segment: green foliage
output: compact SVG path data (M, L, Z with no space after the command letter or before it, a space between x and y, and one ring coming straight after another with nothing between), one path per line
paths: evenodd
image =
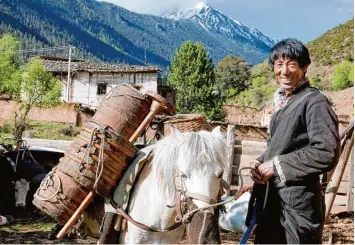
M334 67L334 71L332 75L331 88L331 89L336 91L344 89L353 86L353 79L351 82L351 78L354 76L350 73L353 72L353 63L352 63L348 61L344 61L339 64L338 64Z
M28 120L26 126L26 130L31 130L34 134L34 138L42 139L61 140L73 140L78 133L80 133L80 127L76 127L71 125L67 125L63 123L34 121ZM13 132L14 122L13 120L8 120L4 125L0 127L0 141L6 138L14 138Z
M266 59L265 61L259 64L255 65L252 69L251 76L250 74L251 80L251 85L249 89L242 92L230 101L242 107L246 107L259 108L263 107L267 102L271 100L274 93L278 87L276 84L273 84L273 79L274 75L268 63Z
M354 47L354 20L352 19L343 24L336 27L328 31L316 39L306 45L309 49L310 54L314 63L322 65L333 65L345 60L354 61L354 55L353 51Z
M21 73L15 61L16 59L16 51L18 50L20 43L16 38L9 34L4 34L0 41L0 52L5 52L0 55L0 93L6 93L10 95L18 94L20 86L19 87Z
M221 94L216 87L214 69L212 61L202 44L188 41L181 45L180 49L176 50L175 56L172 59L171 66L169 67L168 84L175 87L177 91L177 96L176 105L179 113L198 113L206 115L209 119L216 120L223 118L222 107L223 102L221 98Z
M37 57L30 59L29 64L24 67L23 79L22 79L20 100L24 106L35 107L49 107L54 106L58 104L61 93L61 84L57 79L53 77L51 73L47 72L44 66L42 61Z
M60 133L67 136L71 136L73 137L79 134L80 134L80 128L78 127L73 126L75 125L69 124L67 125L66 125L58 130L59 132Z
M266 84L267 84L267 78L263 76L259 77L255 77L252 81L252 87L260 87Z
M272 99L273 95L278 87L277 85L270 84L266 84L258 87L252 87L251 89L241 92L237 97L235 101L237 105L241 106L242 107L247 107L256 108L258 109L263 107L266 103Z
M268 63L268 61L267 59L260 63L255 65L252 69L251 78L254 79L258 77L262 77L266 78L267 82L268 82L275 77L274 76L273 72Z
M323 84L322 79L318 76L314 77L313 77L309 79L311 86L315 87L321 90L325 89L324 88L324 82Z
M218 88L222 92L222 96L228 99L236 95L250 87L250 79L251 69L249 64L239 57L235 57L230 55L227 55L218 63L216 75L216 80Z
M20 107L18 112L15 112L13 131L13 135L17 138L21 138L22 134L26 127L26 121L29 111L34 107L46 107L55 106L59 101L61 93L61 83L53 77L51 73L47 72L41 60L36 57L32 58L28 64L23 65L23 67L19 68L15 61L17 52L20 45L19 41L14 37L5 33L0 40L0 51L5 52L0 57L0 92L10 94L12 98L20 103Z
M352 87L354 84L354 65L352 65L351 69L348 76L348 79Z
M25 130L27 122L27 116L30 110L34 107L39 107L41 108L54 106L58 104L61 93L61 85L59 81L53 77L51 73L47 72L42 61L37 57L35 57L30 60L29 64L26 65L22 68L23 72L19 90L20 92L14 98L19 101L20 105L19 112L15 112L15 122L14 129L13 133L16 138L22 138L22 132Z

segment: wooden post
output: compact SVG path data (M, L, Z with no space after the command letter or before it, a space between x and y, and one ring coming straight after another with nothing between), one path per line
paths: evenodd
M234 158L234 154L235 136L235 132L236 126L234 125L229 124L227 130L227 145L228 159L228 163L224 171L223 178L229 185L231 185L232 175L232 170ZM229 196L230 194L230 190L227 190L225 194L225 196Z
M354 135L352 131L351 136L351 137L347 136L345 139L346 143L345 141L344 149L342 153L338 164L336 168L332 177L332 179L329 183L326 190L325 201L326 199L326 207L325 220L326 222L328 218L338 190L343 174L351 152L353 147L353 145Z
M347 211L354 211L354 194L353 190L354 186L354 149L351 154L351 158L350 163L351 164L349 177L348 184L347 201L346 208L347 206Z

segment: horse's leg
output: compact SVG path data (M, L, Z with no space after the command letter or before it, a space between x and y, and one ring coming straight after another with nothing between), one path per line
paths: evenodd
M101 234L99 239L98 244L118 244L119 242L119 232L114 229L116 219L118 215L114 213L107 212L104 217L104 218L101 229Z

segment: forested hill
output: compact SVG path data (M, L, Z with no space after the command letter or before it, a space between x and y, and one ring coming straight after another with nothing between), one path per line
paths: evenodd
M270 47L258 46L258 42L248 42L244 39L236 40L231 40L221 35L212 35L201 26L190 20L173 20L151 15L138 14L109 3L93 0L0 0L0 35L7 32L12 33L21 38L22 44L21 50L68 45L76 46L74 58L81 58L111 62L120 62L132 64L142 64L146 63L159 66L164 69L169 63L174 52L185 40L198 41L204 44L209 51L214 61L217 62L227 54L243 57L247 61L253 64L261 62L267 55ZM42 53L36 55L67 55L68 49L49 53Z
M336 27L326 32L322 35L314 40L308 43L307 46L309 50L312 57L312 61L320 65L333 65L345 60L353 61L354 57L354 20L352 19L343 24Z

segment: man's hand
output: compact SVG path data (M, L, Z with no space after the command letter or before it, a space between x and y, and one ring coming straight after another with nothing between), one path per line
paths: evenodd
M269 160L269 161L263 163L258 166L258 170L261 176L263 182L265 182L269 180L274 174L274 167L273 160Z
M262 164L257 160L252 160L254 161L250 162L250 167L253 168L250 172L251 174L251 179L257 184L265 184L265 182L264 182L261 174L258 169L258 166Z

